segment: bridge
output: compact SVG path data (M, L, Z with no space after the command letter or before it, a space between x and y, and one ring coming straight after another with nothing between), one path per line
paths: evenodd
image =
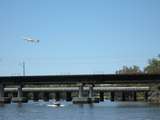
M71 101L74 96L76 96L79 90L79 87L33 87L22 87L23 97L27 98L27 100L32 100L37 101L41 99L45 101L49 101L49 99L55 99L57 100L64 99L67 101ZM104 86L99 87L95 86L93 90L94 91L94 95L92 96L98 96L100 99L100 101L104 101L104 97L108 97L106 98L112 100L112 101L117 100L116 96L119 96L119 98L124 101L126 100L133 101L133 100L136 101L137 99L137 93L140 93L146 95L148 95L144 93L148 93L150 89L150 88L146 86L144 87L139 87L135 86L129 87L118 87ZM8 97L13 98L17 96L18 89L16 88L17 87L13 88L8 87L4 89L5 93L5 97ZM89 87L84 87L83 93L88 94L89 90ZM120 96L119 95L124 93L123 98ZM147 96L144 96L144 100L147 100ZM110 97L109 93L112 93L112 98ZM115 95L113 95L114 93ZM117 93L118 95L116 95Z
M40 85L66 85L64 84L71 85L75 85L79 87L78 90L78 97L73 98L73 102L78 103L84 102L85 103L94 102L98 101L93 95L94 86L97 84L149 84L156 84L160 83L160 74L89 74L87 75L58 75L38 76L1 76L0 79L0 102L10 101L9 98L4 96L4 88L7 86L18 86L17 89L17 93L18 91L17 97L13 98L12 100L16 102L21 102L26 101L23 96L23 87L27 85L35 85L33 86ZM84 94L84 89L85 85L88 85L89 89L89 93L88 97L84 97L83 92Z

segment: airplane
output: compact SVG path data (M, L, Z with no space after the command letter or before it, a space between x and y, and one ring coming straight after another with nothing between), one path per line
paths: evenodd
M40 41L41 40L31 38L29 37L25 38L23 38L25 41L33 43L39 43Z

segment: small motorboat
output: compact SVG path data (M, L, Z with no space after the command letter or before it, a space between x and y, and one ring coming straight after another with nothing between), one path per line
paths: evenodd
M63 105L58 101L56 101L51 104L47 106L54 107L63 107L65 105Z
M61 106L61 103L57 101L56 101L52 104L58 107Z

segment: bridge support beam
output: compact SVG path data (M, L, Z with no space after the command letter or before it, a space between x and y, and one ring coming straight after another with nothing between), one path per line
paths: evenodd
M104 92L102 91L100 91L100 101L104 101Z
M115 97L115 92L113 91L111 91L110 96L110 100L112 101L116 100L114 99Z

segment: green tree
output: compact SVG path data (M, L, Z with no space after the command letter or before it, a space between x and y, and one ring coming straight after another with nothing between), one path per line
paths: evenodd
M142 73L142 72L138 66L134 65L133 66L127 67L128 66L123 66L122 69L116 71L116 74L138 74Z
M144 72L147 73L160 73L160 56L159 54L157 58L155 58L149 59L148 65L144 68Z

